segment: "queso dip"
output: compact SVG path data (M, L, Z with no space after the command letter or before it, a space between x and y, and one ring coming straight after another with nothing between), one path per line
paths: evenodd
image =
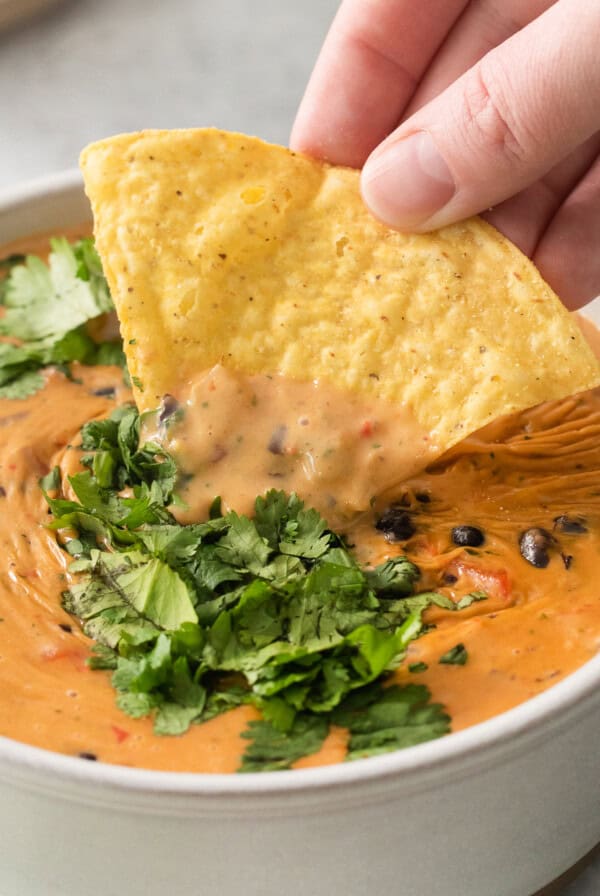
M600 645L600 595L597 584L600 561L600 390L594 390L497 421L455 446L422 473L380 499L343 532L361 563L374 566L402 554L421 568L420 591L433 590L456 601L474 591L487 595L456 614L433 605L424 616L431 629L409 644L407 655L394 675L396 682L426 684L435 700L446 708L453 732L492 717L549 688L595 655ZM132 719L117 708L108 673L88 668L91 643L75 620L61 606L61 595L70 581L69 559L54 531L47 528L48 510L38 482L57 464L64 475L80 470L79 429L90 420L105 417L130 398L119 367L73 365L71 379L55 367L45 370L45 388L24 400L0 400L0 499L4 508L0 524L0 540L5 560L0 578L0 735L84 759L148 768L204 772L236 771L246 744L241 736L249 721L259 717L256 708L244 705L190 728L182 737L156 736L149 718ZM295 767L338 762L346 755L347 731L333 726L319 751L296 761ZM584 324L586 336L594 346L600 344L593 328ZM455 661L439 662L454 650Z

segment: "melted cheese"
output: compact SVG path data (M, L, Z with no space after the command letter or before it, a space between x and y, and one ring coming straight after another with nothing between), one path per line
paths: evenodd
M421 589L435 588L456 599L474 589L487 590L489 598L458 613L432 609L427 619L437 627L410 646L408 660L397 673L398 680L424 682L450 713L455 731L511 708L549 687L593 657L600 647L600 593L597 583L600 566L600 390L596 390L498 421L460 444L420 475L380 499L379 504L346 530L362 562L375 563L404 552L422 568ZM256 711L244 706L192 729L182 737L156 737L149 719L133 720L117 710L108 673L90 671L85 664L91 644L59 604L68 579L67 558L44 523L48 515L37 480L57 463L70 472L79 468L79 451L71 447L83 422L106 415L129 394L123 389L120 369L77 368L75 382L49 371L45 390L23 401L0 401L0 547L4 558L0 575L0 735L66 754L92 753L105 762L151 768L226 773L237 769L245 744L240 735ZM553 529L557 541L546 569L535 568L521 557L517 540L523 530L537 525L552 531L555 518L565 513L584 518L588 532L569 535ZM391 545L373 525L379 513L393 500L410 510L417 531L405 545ZM333 729L320 752L299 762L298 767L340 761L345 753L345 732ZM452 543L451 529L460 523L478 526L485 534L485 544L473 553ZM440 665L439 656L461 641L470 655L465 666ZM417 674L408 672L408 663L425 662L428 670ZM109 387L116 389L116 400L97 393Z

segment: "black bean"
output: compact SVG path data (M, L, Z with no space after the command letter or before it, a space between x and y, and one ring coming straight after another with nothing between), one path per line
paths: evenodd
M179 403L173 395L167 393L162 397L158 419L159 426L163 424L179 409Z
M71 633L72 631L72 626L66 623L59 623L59 628L63 630L63 631L67 633Z
M415 534L416 529L409 513L397 507L391 507L385 511L375 524L375 528L383 532L386 540L390 543L394 543L410 539Z
M83 751L79 753L78 752L78 757L89 761L97 761L98 758L96 754L89 752Z
M522 532L519 538L520 551L523 558L532 565L538 568L543 568L547 567L550 561L549 550L554 543L554 538L548 531L542 528L534 527Z
M463 525L452 528L451 539L455 545L466 547L479 547L485 542L485 536L482 530L476 527L468 525Z
M99 397L109 397L114 398L116 391L114 387L105 387L94 390L92 394Z
M287 435L287 425L281 424L276 427L272 433L267 446L268 451L277 455L282 455L284 451L285 440Z
M452 573L445 572L442 577L442 582L449 585L454 584L458 581L458 576Z
M416 500L421 503L431 503L431 495L426 492L416 492L415 495Z
M554 519L554 528L566 534L582 534L587 533L588 530L582 517L571 517L566 514L560 515Z

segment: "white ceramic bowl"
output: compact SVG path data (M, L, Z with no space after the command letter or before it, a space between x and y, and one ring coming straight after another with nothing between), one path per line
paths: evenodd
M530 896L572 865L600 841L600 779L597 756L600 733L600 656L548 691L497 718L439 740L377 758L311 770L227 776L155 772L86 762L0 738L0 893L4 896L213 896L386 896ZM0 244L33 233L75 226L90 217L77 172L37 181L0 197Z

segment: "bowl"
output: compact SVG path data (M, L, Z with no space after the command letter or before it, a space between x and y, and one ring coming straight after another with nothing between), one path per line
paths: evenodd
M357 762L312 769L240 775L203 775L142 770L82 761L0 737L0 892L25 896L161 896L198 896L202 894L266 896L351 896L392 893L419 896L529 896L558 877L600 842L600 783L596 748L600 732L600 655L554 687L518 707L471 728L419 746ZM69 172L30 183L0 195L0 245L36 232L64 230L90 219L79 173Z

